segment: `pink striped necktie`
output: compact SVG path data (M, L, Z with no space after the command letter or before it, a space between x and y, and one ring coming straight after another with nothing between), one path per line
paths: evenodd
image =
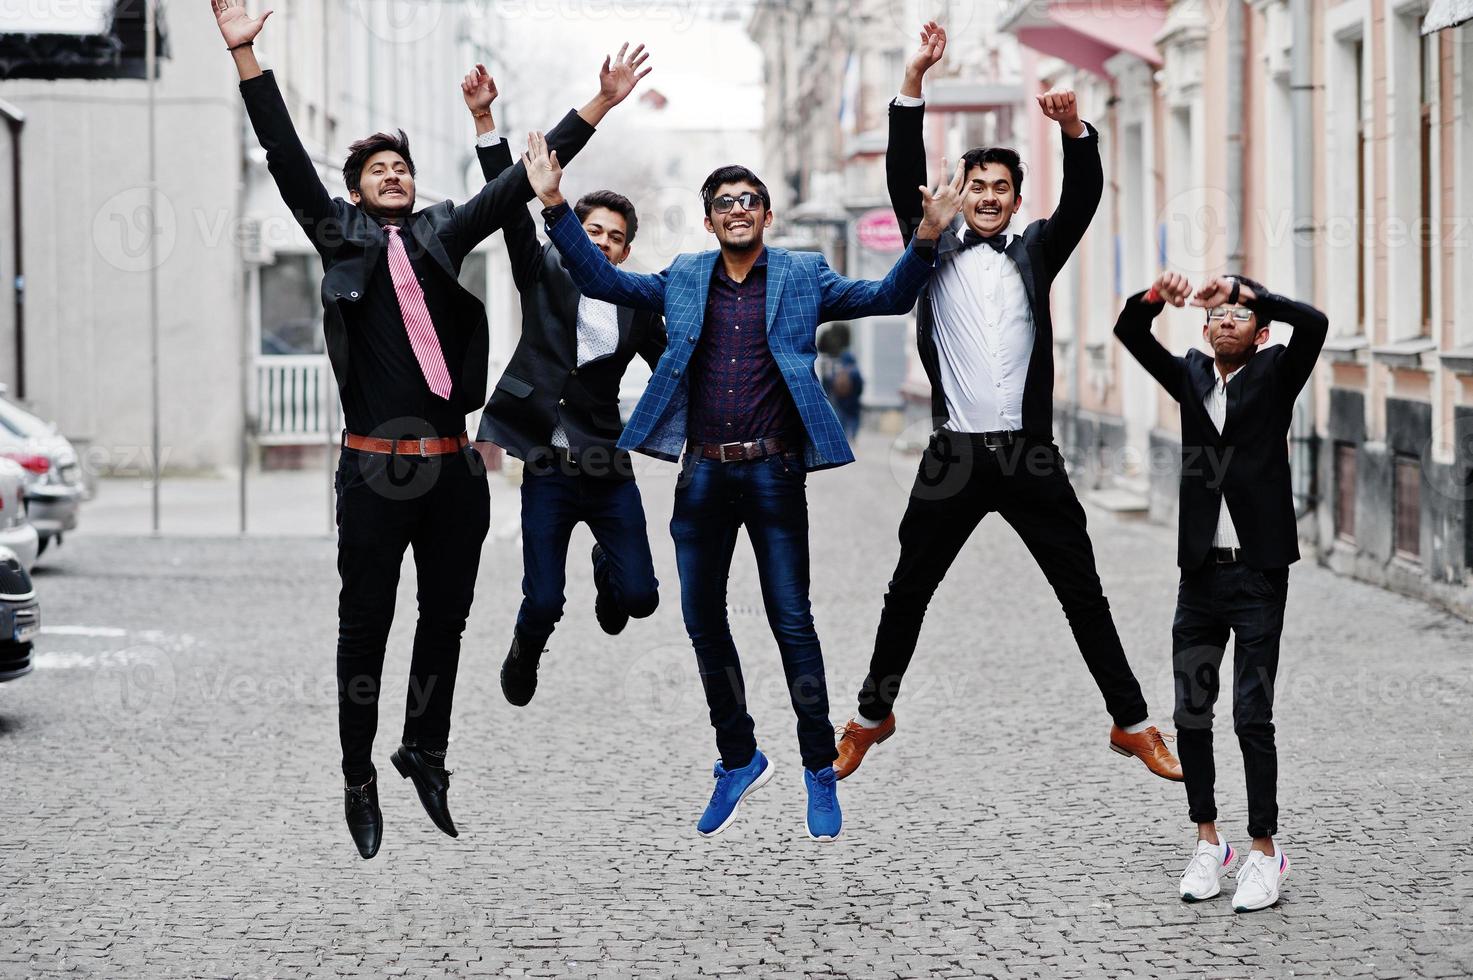
M394 225L384 225L384 230L389 234L388 262L401 313L413 351L431 392L443 399L449 399L453 387L437 336L435 332L422 290L399 233L401 229Z

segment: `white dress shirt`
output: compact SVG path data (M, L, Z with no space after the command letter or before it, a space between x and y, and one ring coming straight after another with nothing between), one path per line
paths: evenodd
M1214 365L1214 384L1204 398L1204 406L1220 434L1223 430L1226 421L1227 407L1227 385L1241 371L1242 367L1233 371L1224 379ZM1217 525L1213 541L1213 547L1228 548L1240 548L1240 542L1225 498L1221 501Z
M610 303L580 295L577 318L577 341L576 364L580 367L592 361L613 353L617 348L619 339L617 307ZM560 423L555 428L551 440L552 446L565 449L570 448L566 431Z
M1036 330L1023 280L1013 259L981 244L950 254L932 276L931 299L940 372L949 420L945 426L957 432L1011 431L1022 429L1022 400ZM897 94L894 104L909 107L924 106L924 99ZM1000 232L1008 245L1015 236L1009 227Z
M986 245L979 244L950 254L933 275L930 293L941 380L949 419L945 427L960 432L1014 431L1022 428L1022 400L1034 339L1034 323L1022 277L1012 259ZM1000 233L1008 243L1016 236L1006 229Z

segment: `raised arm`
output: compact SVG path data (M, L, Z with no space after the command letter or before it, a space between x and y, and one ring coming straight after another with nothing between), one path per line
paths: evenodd
M626 42L614 59L606 58L601 69L599 93L576 113L570 113L546 137L550 147L557 150L561 161L568 162L581 150L607 112L627 98L637 84L651 69L643 66L649 55L641 44L630 53ZM447 245L463 255L500 227L511 217L510 209L524 207L535 194L526 180L524 166L516 165L483 188L477 195L454 211Z
M551 149L542 134L534 132L528 135L528 148L521 163L547 215L547 230L552 243L558 250L564 266L582 293L592 298L660 313L664 312L667 271L655 275L629 273L616 268L589 239L560 190L562 172L556 151Z
M270 9L254 19L247 14L243 0L211 0L221 35L235 62L240 80L240 91L258 141L266 153L268 168L283 200L320 253L330 251L341 243L341 233L331 198L295 129L272 73L262 71L254 54L253 42L270 14Z
M889 107L889 135L886 154L886 177L890 199L905 243L909 243L923 217L923 202L918 188L927 182L923 129L925 109L921 99L924 74L945 54L946 33L935 21L926 23L921 32L920 45L908 63L899 96Z
M1237 302L1264 318L1285 323L1294 328L1291 337L1279 355L1278 367L1282 390L1293 399L1308 380L1327 336L1328 320L1322 312L1312 306L1272 293L1261 284L1241 277L1219 277L1206 283L1193 297L1193 304L1207 308L1232 302L1234 283L1237 283Z
M1046 259L1054 271L1060 269L1084 235L1097 209L1103 193L1103 174L1098 144L1100 135L1093 127L1079 118L1075 93L1070 89L1052 91L1036 97L1045 116L1059 123L1063 145L1063 179L1059 202L1042 229L1041 239Z
M491 107L499 93L494 80L483 65L478 64L464 78L461 86L466 105L473 118L477 134L476 154L485 179L488 183L513 166L513 159L506 138L491 139L496 129ZM503 232L508 251L514 283L519 291L525 291L535 280L541 264L542 247L537 238L535 223L526 207L512 207L506 215Z
M1148 291L1130 296L1118 319L1113 332L1126 348L1174 399L1180 401L1183 372L1183 359L1170 353L1152 334L1152 323L1168 302L1177 307L1182 307L1191 290L1185 278L1177 273L1165 272Z
M922 219L905 251L884 279L879 281L849 279L833 272L824 261L820 266L821 321L856 318L873 315L898 315L909 311L934 268L937 239L960 209L963 168L959 163L951 179L942 181L934 190L919 185L916 192L922 201Z

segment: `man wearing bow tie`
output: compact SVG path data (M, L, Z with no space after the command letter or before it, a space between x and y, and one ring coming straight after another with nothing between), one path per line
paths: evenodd
M237 67L243 101L282 199L321 258L325 343L340 390L346 427L336 480L339 576L337 668L346 823L362 858L373 858L382 842L382 824L372 752L385 654L404 552L412 547L417 572L418 606L402 742L390 759L402 777L412 780L423 807L443 834L459 836L448 807L449 772L444 767L461 639L471 603L490 512L485 473L465 431L465 416L485 402L489 332L483 305L457 281L463 258L534 196L523 166L515 165L459 206L447 200L415 210L415 169L404 132L374 134L352 144L342 173L349 200L330 195L292 123L272 72L259 68L252 44L272 11L251 18L241 0L211 0L221 36ZM599 94L579 112L569 112L547 138L568 160L583 147L606 112L628 95L637 80L635 68L622 57L603 63Z
M1074 92L1057 90L1037 97L1042 112L1060 125L1064 154L1063 188L1054 214L1018 229L1013 220L1022 203L1023 168L1017 152L1005 147L980 147L965 154L962 223L940 237L937 267L917 303L918 350L932 387L935 430L924 454L899 533L901 553L886 595L868 675L861 688L857 715L844 729L834 770L841 779L855 772L869 748L895 733L893 705L915 649L928 603L973 529L988 513L996 512L1018 532L1053 588L1114 723L1108 744L1117 753L1137 756L1159 777L1181 780L1180 766L1149 719L1147 706L1120 643L1098 576L1083 510L1072 489L1052 433L1053 340L1048 296L1054 279L1086 231L1104 186L1096 129L1079 119ZM907 241L920 221L927 167L923 139L922 79L945 51L946 32L934 22L926 25L890 114L887 178L893 207Z

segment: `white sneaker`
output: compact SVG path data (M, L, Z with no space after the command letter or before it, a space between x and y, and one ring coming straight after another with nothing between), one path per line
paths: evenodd
M1183 901L1194 902L1208 899L1220 894L1220 878L1234 862L1237 854L1225 838L1220 837L1217 845L1204 840L1199 840L1194 854L1181 876L1180 893Z
M1279 899L1279 884L1289 871L1289 861L1281 849L1272 857L1253 850L1237 874L1237 887L1233 900L1234 912L1256 911L1275 905Z

